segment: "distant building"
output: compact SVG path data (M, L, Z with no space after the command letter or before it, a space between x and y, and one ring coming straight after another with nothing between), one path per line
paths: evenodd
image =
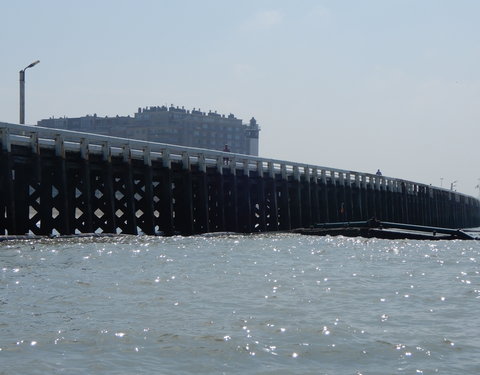
M260 128L253 117L248 124L243 124L241 119L237 119L233 114L227 116L211 112L206 113L195 109L191 110L172 106L160 106L140 108L133 116L100 117L95 114L77 118L56 118L44 119L37 122L37 126L70 130L135 139L186 146L217 150L223 151L226 144L231 152L258 156L259 150L259 134Z

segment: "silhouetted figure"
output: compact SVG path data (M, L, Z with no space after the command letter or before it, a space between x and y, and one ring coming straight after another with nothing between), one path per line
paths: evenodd
M223 159L224 165L228 165L229 163L229 159L228 157L224 157ZM224 152L230 152L230 150L228 146L228 144L225 144L223 151Z
M382 176L382 171L381 173L380 169L377 169L376 175L378 176Z

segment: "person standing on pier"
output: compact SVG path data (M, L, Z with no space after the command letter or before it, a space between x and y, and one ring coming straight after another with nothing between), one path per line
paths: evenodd
M230 152L230 150L228 144L225 144L223 151L224 152ZM223 159L224 165L228 165L229 163L229 159L228 157L224 157Z

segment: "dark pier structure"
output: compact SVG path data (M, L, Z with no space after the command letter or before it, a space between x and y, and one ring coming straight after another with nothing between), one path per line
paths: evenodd
M244 233L286 230L312 226L317 223L367 220L373 217L383 221L440 227L463 228L480 226L480 200L455 192L409 181L351 171L347 171L209 150L183 147L23 125L0 123L1 156L0 161L0 235L38 235L96 233L187 235L211 232L237 232Z

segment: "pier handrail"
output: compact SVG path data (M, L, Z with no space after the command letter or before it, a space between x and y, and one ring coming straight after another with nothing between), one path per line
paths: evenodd
M461 196L468 198L473 198L472 196L442 188L412 181L367 173L275 159L265 158L249 155L198 148L123 138L82 132L0 122L0 140L3 150L10 149L12 145L19 145L28 146L39 151L41 147L54 149L62 143L61 148L66 151L75 151L84 153L100 154L105 151L106 144L109 148L108 152L112 156L119 156L123 154L125 148L129 148L129 157L141 160L161 160L168 163L172 161L183 162L189 165L196 165L215 166L220 170L228 168L233 171L247 168L250 171L258 171L262 174L280 173L295 178L302 176L312 177L324 182L330 181L334 182L340 181L349 185L353 183L369 186L373 189L377 190L389 188L394 191L418 192L420 188L430 188L452 194L452 198L457 199ZM223 163L224 159L230 160L228 166Z

